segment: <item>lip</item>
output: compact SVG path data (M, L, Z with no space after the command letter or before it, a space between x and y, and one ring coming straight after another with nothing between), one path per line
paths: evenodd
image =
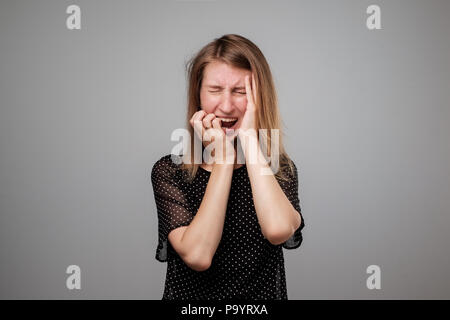
M215 117L221 120L221 124L225 123L224 122L223 120L235 120L235 124L233 126L239 121L239 117L224 117L215 115L217 116ZM231 121L227 121L225 122L229 122Z
M228 117L216 116L216 118L225 119L240 119L237 117Z
M227 128L229 130L234 130L232 134L230 132L230 135L235 135L237 131L236 127L240 120L238 117L236 122L232 127L228 128L222 127L222 129L226 135L227 131L226 132Z

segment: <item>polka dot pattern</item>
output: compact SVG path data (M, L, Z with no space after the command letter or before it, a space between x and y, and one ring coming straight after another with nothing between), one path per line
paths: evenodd
M151 176L158 216L158 227L159 235L155 258L162 262L168 261L163 300L175 299L210 300L233 299L287 299L287 293L283 249L294 249L299 247L302 242L302 229L305 227L298 196L298 186L297 169L294 164L295 174L287 181L277 180L289 200L302 218L302 223L290 239L279 245L272 245L262 234L254 206L249 177L245 165L235 169L233 173L222 237L209 269L203 271L196 271L188 267L175 251L168 240L169 232L181 226L189 225L199 208L211 173L200 167L194 180L189 182L184 179L187 175L171 159L178 156L169 154L158 160L153 166Z

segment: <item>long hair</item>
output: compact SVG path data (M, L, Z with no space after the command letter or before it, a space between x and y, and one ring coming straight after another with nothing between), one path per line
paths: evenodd
M267 129L266 133L259 137L265 145L269 156L272 138L271 129L279 129L279 169L274 175L283 180L288 180L284 169L289 168L292 175L294 172L293 163L287 154L282 142L283 138L280 115L278 105L276 92L271 72L268 64L264 56L258 47L251 41L239 35L233 34L228 34L216 39L205 46L186 63L187 79L188 86L187 91L187 126L191 139L191 163L183 163L181 168L188 171L188 180L194 179L198 169L199 164L194 163L193 159L194 155L194 131L189 121L195 113L200 110L200 93L205 67L212 62L223 62L231 66L251 71L254 75L256 84L258 89L258 95L255 103L257 104L256 125L256 131L259 132L259 129Z

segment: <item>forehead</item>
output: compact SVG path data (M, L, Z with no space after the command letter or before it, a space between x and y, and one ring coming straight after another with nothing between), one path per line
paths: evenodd
M205 85L218 85L225 86L244 85L245 77L247 75L251 75L251 71L231 66L225 63L215 61L208 64L205 69L203 77Z

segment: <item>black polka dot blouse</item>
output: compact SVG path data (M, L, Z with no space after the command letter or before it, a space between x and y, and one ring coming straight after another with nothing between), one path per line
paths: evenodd
M305 224L302 216L298 194L298 184L297 169L294 164L295 174L290 176L290 181L277 180L288 198L301 217L301 224L290 239L279 245L272 245L262 234L254 206L249 177L245 165L235 169L233 173L222 237L209 268L204 271L196 271L187 266L170 244L168 237L169 232L181 226L189 225L199 208L211 173L199 166L195 179L190 182L184 179L187 173L171 160L178 156L169 154L158 160L152 168L151 177L157 210L159 238L156 253L156 260L168 263L164 291L162 300L174 299L181 300L188 299L203 300L243 299L287 300L287 292L283 252L282 247L289 249L298 248L302 242L302 230Z

